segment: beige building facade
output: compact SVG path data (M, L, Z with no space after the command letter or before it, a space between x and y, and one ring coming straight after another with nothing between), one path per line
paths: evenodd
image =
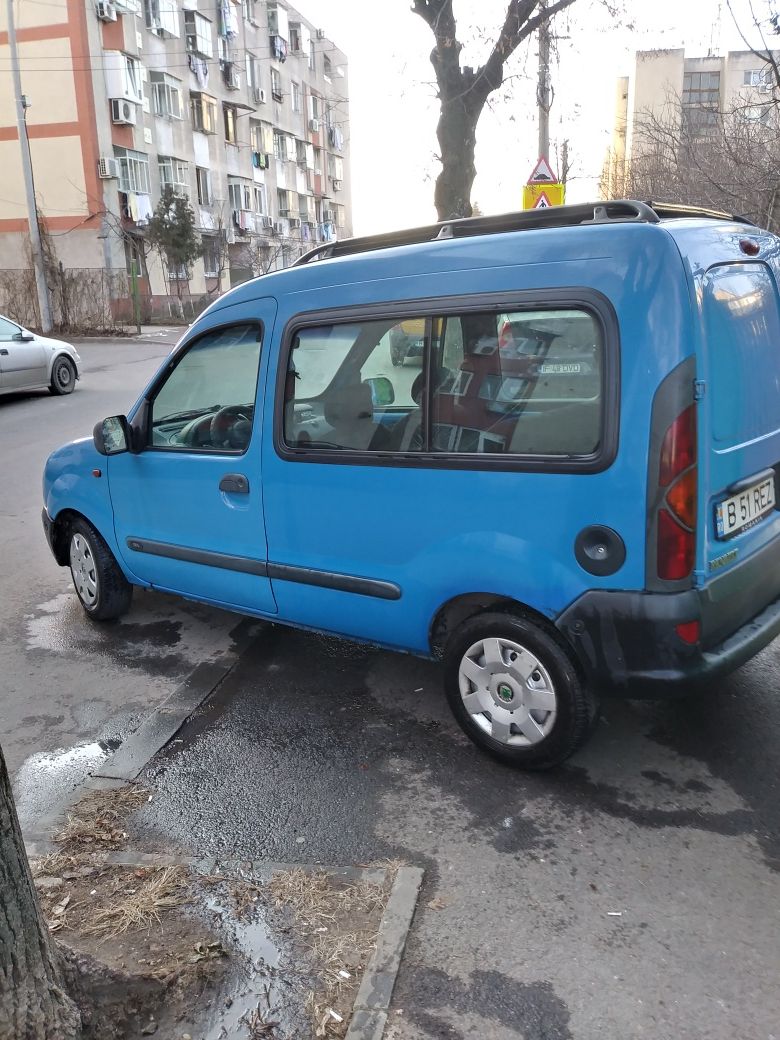
M314 245L351 234L349 139L349 87L347 58L317 25L286 3L251 0L47 0L46 4L18 3L16 33L36 196L46 231L62 267L123 272L136 262L146 296L165 298L183 289L188 296L212 295L258 272L285 265ZM0 270L21 269L29 264L28 227L4 4L0 15ZM204 247L204 255L188 271L167 271L145 241L147 223L166 185L189 198Z
M773 75L765 62L751 51L731 51L724 56L686 57L683 49L637 51L633 75L618 79L616 89L612 137L604 174L604 197L611 197L613 184L620 181L625 164L642 152L642 122L649 119L683 128L694 137L714 123L718 115L736 104L743 105L746 117L760 119L767 111L766 103L772 94Z

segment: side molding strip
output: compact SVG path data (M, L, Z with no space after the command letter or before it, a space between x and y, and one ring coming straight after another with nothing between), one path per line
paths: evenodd
M195 549L157 541L128 537L125 542L132 551L281 580L327 588L393 601L401 598L401 588L392 582L309 568L263 561L206 550Z

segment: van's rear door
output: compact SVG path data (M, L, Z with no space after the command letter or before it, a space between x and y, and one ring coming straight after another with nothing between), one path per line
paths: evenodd
M699 520L705 525L705 581L749 557L780 536L780 494L775 467L780 466L780 301L774 274L766 264L758 261L718 265L708 270L703 279L704 356L698 370L704 376L706 421L699 450L706 482L701 499L706 515Z

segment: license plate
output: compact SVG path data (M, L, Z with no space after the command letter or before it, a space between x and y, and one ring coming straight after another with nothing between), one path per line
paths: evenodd
M716 529L718 538L727 539L753 526L775 508L776 501L775 492L775 481L773 476L762 479L745 490L727 499L716 507Z

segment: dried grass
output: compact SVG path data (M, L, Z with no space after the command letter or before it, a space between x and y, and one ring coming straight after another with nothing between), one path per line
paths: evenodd
M123 933L132 928L149 928L154 923L161 923L162 914L173 909L186 905L192 901L191 883L189 871L181 866L167 866L136 871L133 877L138 879L137 886L130 888L123 886L114 892L115 901L109 906L96 910L91 922L83 930L85 934L94 934L106 939Z
M121 825L126 818L149 800L149 791L139 787L128 786L120 788L90 792L71 808L65 826L54 838L64 853L74 853L98 850L115 850L125 844L128 836Z
M347 997L353 991L358 969L365 965L376 947L377 932L371 927L346 933L338 927L338 922L361 916L367 919L381 912L386 902L386 886L363 881L346 885L324 872L309 872L296 868L274 874L268 885L269 891L276 904L290 908L302 926L304 939L323 969L323 987L309 995L307 1006L315 1024L315 1036L320 1037L342 1037L348 1026L350 1010ZM339 974L349 968L348 978Z

